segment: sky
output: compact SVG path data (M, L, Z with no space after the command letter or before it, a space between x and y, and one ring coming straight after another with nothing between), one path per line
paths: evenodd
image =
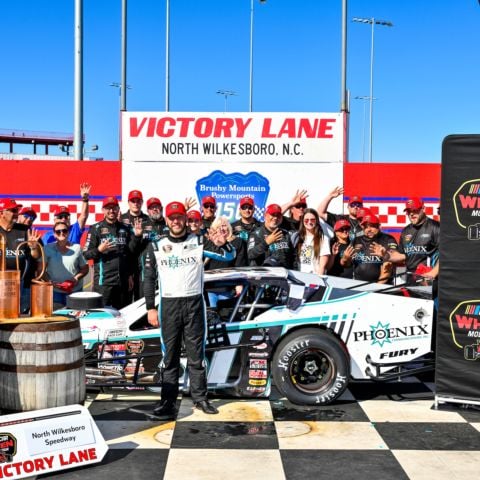
M351 22L353 16L391 21L394 27L376 26L374 47L373 162L440 162L442 139L449 134L479 133L480 7L478 0L348 0L347 85L350 101L349 162L368 162L369 104L354 97L370 95L370 77L371 25ZM341 99L341 0L254 0L253 112L339 112ZM2 48L0 83L0 129L54 132L74 134L74 0L2 0L0 4L0 44ZM225 106L224 97L215 93L220 89L237 92L227 100L227 111L246 112L249 106L250 26L250 0L170 0L170 111L222 112ZM84 128L86 155L94 144L99 150L89 154L109 160L118 158L119 89L109 84L120 81L121 0L84 0ZM131 111L165 111L165 0L128 0L128 9L127 109ZM16 152L31 151L30 147L17 147ZM1 144L0 151L7 151L7 145ZM49 154L62 154L54 148Z

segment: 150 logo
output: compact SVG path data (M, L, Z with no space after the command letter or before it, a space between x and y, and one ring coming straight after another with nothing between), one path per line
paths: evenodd
M201 206L201 199L205 196L211 196L215 198L217 207L216 216L225 215L231 223L238 218L239 202L242 197L248 196L254 199L255 206L254 217L261 221L262 219L270 189L269 183L268 179L256 172L251 172L247 174L242 174L237 172L228 174L219 170L215 170L207 176L200 179L196 182L196 191L199 203Z

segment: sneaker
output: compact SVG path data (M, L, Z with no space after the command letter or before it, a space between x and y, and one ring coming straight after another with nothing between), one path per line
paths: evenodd
M176 411L175 404L169 401L164 400L157 403L153 411L153 415L154 415L160 419L165 420L171 420L175 419Z
M205 414L217 414L219 413L218 409L214 406L207 400L203 400L198 402L197 403L196 401L194 405L196 409L202 410Z

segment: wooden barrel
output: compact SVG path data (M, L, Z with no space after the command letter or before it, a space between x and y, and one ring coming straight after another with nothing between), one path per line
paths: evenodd
M79 321L65 318L60 321L40 323L20 323L10 323L0 324L0 409L10 411L26 411L82 403L85 398L85 377L84 354Z

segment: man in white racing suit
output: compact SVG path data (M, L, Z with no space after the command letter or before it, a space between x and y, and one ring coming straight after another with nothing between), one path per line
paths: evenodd
M228 261L235 258L235 250L221 233L213 233L211 239L207 241L201 236L189 233L186 228L186 210L182 202L172 202L166 206L166 220L169 232L168 236L148 245L145 260L145 272L144 289L148 314L148 322L153 326L160 326L160 335L162 350L162 387L161 400L153 411L154 415L164 419L173 419L175 415L175 404L179 388L179 371L182 342L182 335L184 340L190 377L191 394L195 407L208 414L215 414L219 412L207 399L207 385L205 363L206 320L205 305L203 295L203 257ZM155 307L155 282L158 276L160 303L158 312Z

